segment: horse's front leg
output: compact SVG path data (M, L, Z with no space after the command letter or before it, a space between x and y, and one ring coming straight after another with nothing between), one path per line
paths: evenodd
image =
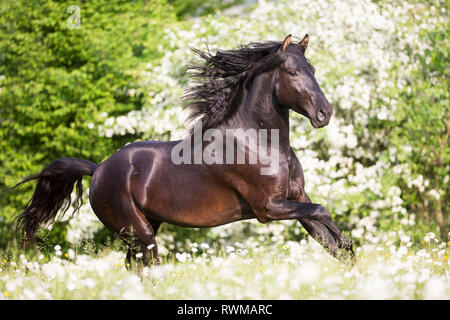
M339 249L337 244L333 236L325 226L319 222L311 219L303 218L297 219L301 224L312 237L324 247L327 252L329 252L332 256L337 257Z
M336 257L339 252L339 248L349 248L353 253L352 244L352 240L341 233L342 243L337 244L333 237L326 227L319 222L314 220L305 218L298 219L298 220L310 235L324 247L331 255ZM312 203L308 195L304 192L300 193L295 201L300 202L308 203Z
M352 241L342 233L332 219L328 210L321 205L311 203L308 197L308 202L301 202L277 198L268 201L266 208L265 213L261 219L264 223L264 220L269 221L291 219L298 219L308 232L333 256L342 260L346 260L349 258L354 262L355 256L352 247ZM342 250L338 249L344 249L346 254L342 256Z

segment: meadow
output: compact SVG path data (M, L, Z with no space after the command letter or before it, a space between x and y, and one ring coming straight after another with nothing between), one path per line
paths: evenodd
M71 4L58 1L21 1L0 2L0 133L0 299L450 299L450 219L450 115L448 65L449 40L448 1L291 0L227 1L172 0L138 1L80 1L80 28L68 28L73 21L66 8ZM90 207L86 192L80 212L62 217L56 224L42 227L35 247L21 251L13 236L11 221L32 196L33 184L25 185L15 193L4 191L58 157L77 157L100 163L121 147L138 140L173 140L183 138L190 128L185 119L189 112L181 100L183 91L193 83L184 71L189 62L197 61L190 48L205 50L230 49L253 41L282 40L291 32L299 40L308 32L310 41L306 56L315 67L317 80L335 111L328 126L317 130L301 115L291 113L291 144L304 169L307 192L313 201L328 208L337 224L353 240L358 263L353 266L343 265L328 255L295 220L262 224L250 220L209 229L185 229L163 224L157 236L162 264L145 269L142 279L124 265L126 249L99 221ZM83 182L88 190L89 178Z
M330 257L315 240L288 241L282 245L276 245L254 239L221 246L193 242L182 252L170 252L162 246L161 264L145 268L141 278L135 272L125 270L124 252L108 249L95 253L78 253L79 248L73 247L64 252L59 244L44 254L26 255L17 252L13 255L3 256L0 269L0 299L240 299L434 299L450 299L450 284L449 263L450 243L441 242L432 232L421 241L413 242L409 237L378 243L369 243L356 247L357 263L353 266L345 265Z

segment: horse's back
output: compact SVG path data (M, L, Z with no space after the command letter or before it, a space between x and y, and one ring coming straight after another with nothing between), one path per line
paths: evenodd
M93 175L91 183L91 190L97 189L101 180L108 180L118 182L121 178L125 178L131 174L137 174L140 172L132 169L142 169L151 165L154 159L165 155L165 154L170 153L171 148L179 141L162 142L158 141L139 141L127 145L116 152L98 166Z

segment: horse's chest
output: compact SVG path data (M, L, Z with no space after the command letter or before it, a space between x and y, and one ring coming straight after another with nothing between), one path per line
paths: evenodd
M287 199L293 200L304 201L306 195L304 189L304 178L300 163L299 164L298 160L290 163L289 169L289 173L287 193Z
M297 200L303 198L304 190L304 183L303 176L298 176L298 170L292 170L287 166L283 166L279 172L275 185L279 193L283 198L291 200Z

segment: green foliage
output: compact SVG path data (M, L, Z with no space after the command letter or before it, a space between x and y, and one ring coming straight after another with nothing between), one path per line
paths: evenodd
M419 70L411 77L404 89L399 91L399 105L395 115L395 121L387 124L391 132L389 142L397 151L395 163L408 163L413 176L423 176L425 183L421 186L408 184L406 177L400 177L398 182L403 192L403 198L407 204L408 211L415 213L424 225L437 224L440 228L441 233L444 238L449 231L450 222L448 214L450 207L450 185L449 181L450 163L450 100L448 72L449 53L448 48L448 41L450 34L449 24L441 26L441 29L430 30L420 35L422 41L428 41L432 44L430 49L426 49L423 56L419 55L413 57L413 62L420 65Z
M128 136L108 139L99 135L96 127L105 120L106 115L120 115L142 107L143 95L129 95L127 90L136 86L136 70L143 61L157 60L160 56L156 48L161 42L164 30L160 26L176 19L170 7L165 1L87 1L79 2L81 13L81 29L69 29L67 24L70 15L66 12L68 4L57 1L15 1L3 1L0 5L0 73L1 77L0 106L0 189L13 185L23 177L41 170L44 165L57 158L65 156L89 159L97 163L102 161L132 138ZM0 197L0 204L3 217L10 218L13 211L24 206L34 185L25 185L19 192ZM8 225L1 229L2 234L7 233ZM6 237L2 237L2 246Z
M226 1L220 0L211 0L207 1L201 0L168 0L168 3L172 5L174 9L175 13L179 18L183 18L189 15L196 16L211 14L215 13L217 11L225 9L230 7L236 4L243 2L243 0L230 0Z

